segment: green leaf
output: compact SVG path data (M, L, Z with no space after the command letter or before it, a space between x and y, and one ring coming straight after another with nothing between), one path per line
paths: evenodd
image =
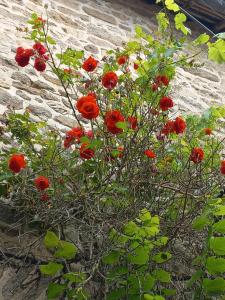
M120 129L126 130L128 127L128 123L126 122L117 122L116 125L117 128L122 128Z
M169 22L168 18L167 18L165 13L161 12L156 15L156 20L157 18L159 28L163 31L165 31L167 28L169 24Z
M183 13L180 13L176 14L176 15L174 19L175 21L175 26L177 30L181 30L186 36L189 32L190 34L190 29L185 26L184 23L185 21L186 23L187 18Z
M72 243L65 241L60 241L59 246L58 244L57 251L55 253L55 257L61 258L70 259L74 258L77 252L77 247Z
M147 274L143 280L142 285L143 290L146 291L152 290L155 284L155 278L149 274Z
M59 271L63 269L63 265L61 264L56 263L52 262L50 262L46 265L40 265L40 270L42 274L49 275L54 275Z
M156 279L157 280L164 283L169 283L171 281L171 277L170 273L169 273L166 271L162 269L158 269L153 271L153 275Z
M149 294L144 294L144 299L147 300L154 300L154 296L153 296Z
M146 209L142 209L139 216L139 219L144 222L144 221L148 221L149 220L150 221L151 220L151 216L150 212Z
M48 43L52 45L55 45L56 43L56 42L51 36L47 36L46 38Z
M223 205L217 207L215 212L214 213L215 216L225 216L225 206Z
M85 273L76 273L72 272L70 273L65 274L64 273L63 278L68 280L73 283L81 283L85 280L86 276Z
M54 283L50 283L47 290L47 298L50 299L55 299L59 297L65 289L67 287L64 285L62 285Z
M47 232L44 239L44 243L47 248L52 248L57 247L60 241L57 236L56 236L54 232L50 231L47 231Z
M214 253L218 255L225 255L225 237L212 237L210 240L210 249L213 250Z
M223 220L222 220L214 224L212 228L214 232L224 233L225 235L225 219Z
M123 298L126 294L126 289L124 288L120 288L118 289L117 289L111 292L107 295L106 300L119 300L123 299Z
M112 252L111 250L111 253L103 257L102 261L106 264L114 264L118 262L120 257L120 252L118 251L113 250Z
M208 42L210 38L210 36L205 33L204 33L202 34L198 37L198 38L193 41L193 44L196 46L204 44Z
M168 10L172 10L172 11L176 12L180 10L179 6L173 1L175 0L165 0L165 4Z
M174 289L163 289L162 291L165 296L174 296L176 294L176 290Z
M193 225L192 225L195 230L202 230L203 228L211 223L207 215L201 215L201 216L196 218L193 222Z
M132 250L132 254L128 254L127 257L128 261L133 264L139 265L143 265L146 264L149 259L149 250L148 248L143 246L138 246L133 252Z
M203 279L203 287L207 294L212 295L219 295L224 293L225 291L225 280L222 278L219 277L212 280L210 279Z
M210 274L224 273L225 271L225 260L224 258L208 257L206 263L206 267Z
M169 252L161 252L157 254L158 255L153 256L152 260L156 262L157 263L162 263L170 259L172 256Z
M209 48L208 51L208 56L211 60L215 61L220 64L225 62L225 40L219 39L214 43L209 43L207 44Z

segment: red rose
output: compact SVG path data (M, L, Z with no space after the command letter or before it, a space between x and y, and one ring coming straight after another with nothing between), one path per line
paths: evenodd
M162 85L167 86L169 85L169 78L167 76L163 75L159 75L155 78L155 82L159 85L160 85L164 84Z
M221 163L220 170L221 174L225 175L225 160L221 161Z
M24 67L28 65L30 60L30 57L34 55L34 53L32 49L25 49L22 47L18 47L16 51L16 54L15 59L18 65L22 67Z
M158 90L159 85L157 83L153 83L151 87L152 91L154 92Z
M133 116L127 118L128 123L129 121L130 127L131 128L134 130L137 128L137 118L135 117L131 117Z
M121 56L117 59L117 63L120 65L122 65L126 63L128 59L128 56L127 56L123 55L125 56Z
M125 120L124 116L122 115L120 111L116 110L112 111L110 111L106 113L104 122L109 132L113 133L114 134L118 134L122 132L124 130L122 129L117 127L116 124L119 122L124 122Z
M84 132L82 128L80 127L76 127L74 128L73 128L66 133L66 137L64 141L64 146L65 148L69 148L74 141L80 142L80 138L84 135Z
M78 99L76 106L78 110L82 115L85 118L90 120L91 119L96 118L99 114L99 108L96 102L96 98L95 98L91 95L87 96L84 96Z
M88 148L88 144L86 143L85 143L81 145L80 152L80 157L84 159L89 159L93 158L95 153L93 149Z
M204 151L200 148L195 147L192 151L190 156L190 160L194 162L194 163L198 163L202 161L204 157Z
M155 158L156 156L154 152L149 149L148 149L144 151L144 153L147 157L151 158Z
M174 133L175 131L174 125L174 121L169 120L164 126L161 132L162 134L167 135L171 133Z
M174 104L173 105L173 100L171 98L167 97L163 97L162 99L161 97L160 103L159 101L160 107L162 110L162 111L166 111L170 108L172 108Z
M210 128L205 128L204 131L206 135L211 135L212 133L212 129Z
M102 83L105 88L110 90L114 88L117 84L118 80L118 77L116 73L112 71L108 72L102 77Z
M21 170L22 169L26 167L26 162L23 154L13 154L10 158L8 164L10 170L15 173L19 173Z
M42 58L38 58L40 57L36 58L34 64L34 68L38 71L43 72L46 68L46 64L44 59Z
M44 45L43 46L40 42L36 42L33 46L33 49L37 51L39 55L44 55L47 51L47 50Z
M186 128L186 123L181 117L177 117L174 122L174 132L175 130L176 134L180 134L184 132Z
M89 92L87 96L90 96L93 97L96 101L97 97L97 96L95 92Z
M35 183L37 189L40 190L44 190L48 188L50 184L48 178L47 178L43 176L40 176L34 180L34 184Z
M136 63L135 62L133 68L134 66L134 70L137 70L139 67L140 66Z
M94 71L96 69L98 62L99 61L95 60L91 55L87 60L84 61L82 67L85 71L90 72Z

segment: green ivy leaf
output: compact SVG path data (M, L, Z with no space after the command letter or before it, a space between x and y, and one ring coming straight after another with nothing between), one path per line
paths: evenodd
M162 263L170 259L172 256L169 252L161 252L157 254L158 255L153 256L152 260L156 262L157 263Z
M196 46L204 44L208 42L210 38L210 36L205 33L204 33L202 34L198 37L198 38L193 41L193 44Z
M120 251L116 251L114 250L112 251L111 252L111 253L103 257L102 260L105 264L114 264L118 262L120 257L120 253L121 255Z
M175 21L175 26L177 30L181 30L186 36L189 32L190 34L190 29L185 26L184 23L185 21L186 23L187 18L183 13L180 13L176 14L176 15L174 19Z
M62 285L54 283L50 283L47 290L47 298L50 299L55 299L59 297L65 289L67 287L64 285Z
M55 257L61 258L70 259L74 258L77 252L77 247L72 243L65 241L60 241L59 246L58 244L57 250L54 255L55 255Z
M215 212L214 213L215 216L225 216L225 206L223 205L221 205L217 207Z
M225 273L225 260L224 258L208 257L206 263L206 267L210 274Z
M54 45L56 44L56 42L51 36L47 36L46 39L49 44Z
M209 43L207 44L209 48L208 51L208 56L211 60L215 61L220 64L225 62L225 40L219 39L214 43Z
M219 277L212 280L207 278L203 279L203 287L207 294L212 295L219 295L224 293L225 291L225 280L222 278Z
M168 10L172 10L172 11L176 12L180 10L179 6L173 1L175 0L165 0L165 4Z
M50 262L46 265L40 265L40 270L42 274L49 275L53 276L54 275L59 271L62 270L63 266L64 265L52 262Z
M169 24L169 22L168 18L167 18L165 13L161 12L156 15L156 20L157 18L159 28L163 31L165 31L167 28Z
M174 296L176 294L176 290L174 289L163 289L162 291L165 296Z
M149 248L142 246L138 246L133 252L132 250L132 254L128 254L127 257L128 261L133 264L139 265L143 265L146 264L149 259Z
M212 237L210 240L210 249L213 250L214 253L218 255L225 255L225 237Z
M224 233L225 235L225 219L223 220L222 220L214 224L212 228L214 232Z
M57 247L60 241L57 236L56 236L54 232L50 231L47 231L47 232L44 239L44 243L47 248L52 248Z
M201 215L201 216L196 218L193 222L193 225L192 225L195 230L203 230L203 228L211 223L207 215Z
M153 275L156 279L157 280L164 283L169 283L171 281L171 277L170 273L169 273L166 271L162 269L158 269L153 271Z
M120 288L118 289L117 289L111 292L107 295L106 300L121 300L126 294L126 289L124 288Z
M80 283L84 281L86 277L85 273L76 273L72 272L70 273L65 274L64 273L63 278L68 280L73 283Z

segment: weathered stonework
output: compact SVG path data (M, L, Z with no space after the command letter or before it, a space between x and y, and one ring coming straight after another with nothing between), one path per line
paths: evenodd
M47 120L51 128L56 127L64 132L77 124L73 116L70 105L65 97L65 93L62 88L58 79L49 71L42 74L36 71L30 66L23 69L18 67L14 59L17 46L29 46L30 42L23 39L23 34L15 29L26 24L27 19L34 10L41 15L44 11L43 4L47 2L50 20L51 33L63 50L68 46L78 49L84 49L87 56L91 54L97 58L102 57L107 49L118 47L133 36L135 24L141 24L146 32L153 33L156 29L155 14L159 9L156 5L149 5L143 0L12 0L0 0L1 41L0 46L0 64L1 68L0 79L0 115L12 107L20 113L27 108L31 112L32 120ZM177 109L181 112L188 112L199 113L206 109L213 104L225 104L225 67L207 61L207 57L204 52L199 60L204 66L199 69L190 70L178 68L176 78L173 83L174 87L172 94ZM34 294L27 293L27 290L22 288L23 281L30 277L26 274L33 270L31 265L17 273L14 272L21 262L19 258L15 263L15 268L0 269L0 300L41 300L45 299L43 290L47 282L41 281L39 287L33 287ZM5 248L14 246L23 247L16 233L9 239L10 231L0 222L0 242ZM38 253L39 259L44 259L45 254L42 248ZM202 30L191 24L194 34ZM85 121L79 116L84 125ZM73 96L74 102L77 96Z

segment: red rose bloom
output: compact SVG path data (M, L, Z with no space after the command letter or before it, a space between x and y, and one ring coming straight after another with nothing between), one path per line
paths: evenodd
M135 62L133 68L134 66L134 70L137 70L139 67L140 66L136 63Z
M190 156L190 160L194 162L194 163L198 163L202 161L204 157L204 151L200 148L195 147L192 151Z
M129 117L128 116L127 120L129 123L131 129L135 130L137 127L137 118L135 117L131 117L133 116Z
M44 59L42 58L38 58L40 57L36 58L34 64L34 68L38 71L43 72L46 68L46 64Z
M149 149L148 149L144 151L144 153L147 157L151 158L155 158L156 156L154 152Z
M33 46L33 49L37 51L39 55L44 55L47 51L47 50L44 45L43 46L40 42L36 42Z
M34 53L32 49L25 49L22 47L18 47L16 51L16 54L15 59L17 63L20 67L24 67L28 65L30 60L30 57L34 55Z
M162 111L167 111L168 109L173 107L174 106L173 101L171 98L167 97L163 97L163 99L162 97L160 101L159 105L160 103L160 109L161 107Z
M220 170L221 174L225 175L225 160L221 161L221 163Z
M153 83L151 87L152 91L154 92L158 90L159 85L157 83Z
M118 77L116 73L112 71L109 72L108 72L104 75L103 75L102 79L102 83L105 88L110 90L114 88L117 84L118 80Z
M205 128L204 131L206 135L211 135L212 133L212 129L210 128Z
M176 134L180 134L184 132L186 128L186 123L181 117L177 117L174 122L174 132L175 130Z
M89 130L87 131L83 134L89 138L89 139L93 139L94 138L94 134L92 130Z
M76 127L74 128L73 128L66 133L66 137L64 141L64 146L65 148L69 148L74 141L78 142L78 143L80 142L80 138L84 135L84 132L82 128L80 127Z
M174 133L175 131L174 125L174 121L170 120L164 125L164 126L161 132L162 134L167 135L171 133Z
M19 173L21 170L22 169L26 167L26 162L24 158L24 155L22 154L13 154L10 158L8 164L10 170L15 173Z
M91 119L96 118L99 114L99 108L96 102L96 98L93 97L93 95L87 95L89 96L84 96L78 99L76 106L78 110L82 115L85 118L90 120Z
M117 127L116 124L119 122L124 122L125 120L124 116L122 115L120 111L116 110L112 111L110 111L106 113L104 122L109 132L113 133L114 134L118 134L122 132L124 130L122 129Z
M128 59L128 56L127 56L123 55L125 56L121 56L117 59L117 63L120 65L122 65L126 63Z
M167 76L163 75L159 75L155 78L155 82L159 85L160 85L164 84L162 85L167 86L169 85L169 78Z
M80 157L84 159L92 159L90 158L94 157L94 155L95 153L93 149L88 148L88 145L89 144L85 143L81 145L80 152Z
M87 60L84 61L82 67L85 71L90 72L94 71L96 69L98 62L99 61L95 60L91 55Z
M40 176L34 180L34 184L35 183L37 189L40 190L44 190L48 188L50 184L48 178L47 178L43 176Z

